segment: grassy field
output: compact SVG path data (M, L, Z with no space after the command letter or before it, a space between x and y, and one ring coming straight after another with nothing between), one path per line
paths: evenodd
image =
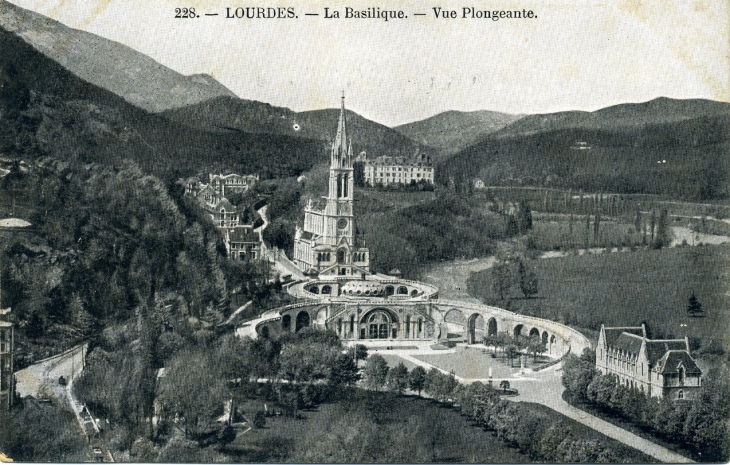
M540 316L567 323L580 328L599 329L601 323L611 326L639 325L643 321L647 322L654 337L683 337L698 338L702 348L720 343L727 351L728 341L727 330L730 326L728 283L728 250L726 246L704 246L594 255L570 256L562 258L533 260L530 264L537 273L539 281L539 298L514 300L513 304L524 311ZM704 318L690 318L686 311L689 298L693 291L703 306Z
M455 373L457 376L468 379L487 379L489 376L489 368L492 367L492 375L494 379L510 378L513 373L519 370L519 359L512 360L516 368L510 368L508 359L503 360L501 354L498 355L499 358L492 358L491 351L486 352L476 348L470 348L452 353L438 354L424 354L415 356L416 358L446 371ZM530 357L529 363L531 364L532 358Z
M524 463L532 461L530 457L507 445L492 434L472 425L455 409L446 407L431 400L410 396L400 396L356 390L349 399L322 405L316 410L302 412L303 418L297 419L282 416L269 418L265 428L252 430L238 437L227 452L235 461L322 463L372 462L391 463L435 462L446 463ZM629 463L651 463L651 458L631 448L618 443L545 407L535 404L525 404L558 422L562 420L571 428L576 436L588 439L600 439L616 449L617 455ZM249 415L263 407L263 401L250 401L242 406Z

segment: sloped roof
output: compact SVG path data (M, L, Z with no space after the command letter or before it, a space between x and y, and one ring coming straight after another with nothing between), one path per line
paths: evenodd
M626 352L633 354L638 354L640 350L642 343L642 337L625 331L620 334L611 347Z
M223 208L228 212L234 212L237 210L236 209L226 198L222 198L213 208L217 211L221 209L219 208Z
M229 240L232 242L258 242L259 240L258 233L254 232L251 228L247 227L236 227L231 230L229 234Z
M702 370L697 365L689 353L685 350L671 350L666 352L662 358L657 362L657 371L662 374L671 373L677 373L680 363L684 368L686 374L701 374Z
M688 349L686 341L683 339L677 339L675 340L647 340L646 343L647 357L651 366L655 366L659 361L669 351L684 351L688 353Z
M613 347L618 339L622 333L627 333L636 335L640 337L645 336L643 329L640 325L639 327L604 327L606 338L606 343L608 347Z

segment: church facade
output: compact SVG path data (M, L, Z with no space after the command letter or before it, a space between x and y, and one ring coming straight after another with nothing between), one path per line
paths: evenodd
M347 124L343 95L337 130L330 154L328 192L323 209L319 208L310 201L305 210L303 227L298 227L295 234L293 262L304 272L312 270L321 275L352 276L370 272L368 249L357 243L355 220L353 212L354 192L353 160L351 142L347 133Z

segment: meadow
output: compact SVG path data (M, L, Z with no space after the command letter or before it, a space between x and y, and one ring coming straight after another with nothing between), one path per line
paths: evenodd
M689 337L693 348L715 353L720 348L728 349L727 329L730 324L730 300L728 296L728 250L725 245L688 247L653 250L643 249L635 251L532 260L528 264L537 274L540 288L536 299L522 299L516 280L504 305L515 311L547 318L574 326L595 338L602 323L608 326L634 326L646 322L653 337ZM491 292L490 270L485 270L471 274L469 290L472 295L489 299ZM690 317L685 309L693 292L705 310L702 317Z

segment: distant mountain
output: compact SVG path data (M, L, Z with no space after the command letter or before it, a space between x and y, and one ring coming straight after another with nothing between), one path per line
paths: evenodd
M621 104L604 108L593 112L571 111L546 114L529 115L523 117L492 134L497 137L507 137L559 130L572 129L580 129L632 131L646 126L684 121L704 117L713 117L727 114L730 108L729 103L700 99L679 100L661 97L647 102Z
M223 133L234 131L267 134L276 134L321 140L330 143L335 135L339 112L338 108L311 111L298 113L286 108L272 106L261 102L229 97L218 97L213 99L184 107L166 111L160 114L166 118L195 128ZM347 110L347 123L353 146L353 150L356 154L365 151L371 156L386 155L400 155L409 156L418 153L433 153L433 149L414 141L392 129Z
M322 141L274 134L252 134L237 130L223 133L190 127L144 111L111 92L86 82L31 46L18 36L0 26L0 148L0 156L32 160L49 154L62 159L86 162L119 163L126 159L134 160L146 171L167 179L208 171L229 169L244 173L259 173L263 178L297 175L319 162L327 159L326 146Z
M663 98L646 103L617 105L594 112L570 112L527 116L485 138L478 143L461 151L438 166L436 172L440 181L462 183L470 179L478 178L491 185L524 185L559 186L596 192L651 193L694 200L726 199L730 197L730 178L727 173L730 165L730 104L705 100L674 100Z
M129 102L148 111L156 112L200 102L218 96L236 96L231 91L208 75L184 76L162 65L151 58L126 46L90 33L70 28L54 20L4 1L0 1L0 27L16 34L39 51L84 80L122 97Z
M442 149L448 153L455 153L462 149L474 144L489 134L499 130L521 118L523 115L515 115L483 110L470 112L449 111L441 113L426 119L397 126L392 128L408 137L423 144Z

